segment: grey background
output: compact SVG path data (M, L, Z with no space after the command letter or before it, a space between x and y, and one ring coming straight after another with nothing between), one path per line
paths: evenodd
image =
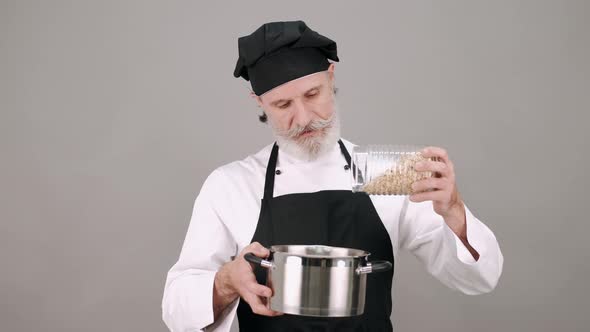
M335 68L345 137L356 143L427 143L446 147L455 162L460 189L469 207L496 233L506 259L503 277L494 293L473 297L451 291L427 274L411 255L403 254L395 272L394 323L399 331L587 331L589 296L588 188L590 5L588 1L303 1L291 2L267 1L204 2L192 1L2 1L0 5L0 331L165 331L160 306L166 272L178 257L194 200L206 176L219 165L244 157L272 141L269 128L257 122L258 109L248 95L248 84L231 76L237 57L237 37L250 33L266 21L303 19L315 30L337 40L341 61Z

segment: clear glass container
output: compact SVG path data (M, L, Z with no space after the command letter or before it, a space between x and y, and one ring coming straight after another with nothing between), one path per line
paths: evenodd
M353 147L351 158L352 192L365 192L371 195L410 195L414 193L411 186L416 181L433 176L432 172L419 172L414 169L415 164L420 161L426 160L420 152L425 146L421 145L362 145Z

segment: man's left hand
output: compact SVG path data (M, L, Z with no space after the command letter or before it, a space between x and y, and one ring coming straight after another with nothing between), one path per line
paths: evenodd
M445 222L454 233L459 237L476 261L479 259L479 253L468 243L467 234L466 214L464 204L461 199L456 185L454 167L445 149L437 147L427 147L421 151L422 155L428 160L416 163L415 168L416 171L431 171L435 176L414 182L412 188L416 193L410 196L410 200L414 202L433 201L433 207L435 212L443 217Z
M423 149L421 153L427 160L416 163L415 170L420 172L425 171L433 172L434 176L413 183L412 188L416 193L409 197L410 201L415 202L432 201L434 210L438 214L442 216L447 224L462 240L466 241L466 226L464 205L461 199L456 185L454 167L445 149L431 146Z

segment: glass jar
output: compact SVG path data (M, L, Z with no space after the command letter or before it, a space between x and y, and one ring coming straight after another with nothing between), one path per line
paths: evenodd
M427 160L420 152L426 146L420 145L362 145L353 147L351 158L352 192L365 192L371 195L410 195L414 193L411 186L416 181L433 176L432 172L418 172L413 168L417 162Z

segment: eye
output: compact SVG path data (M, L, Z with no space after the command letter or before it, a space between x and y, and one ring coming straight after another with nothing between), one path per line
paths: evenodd
M318 95L319 92L317 90L313 90L313 91L309 93L306 95L308 98L315 97L317 95Z
M290 104L290 102L286 102L278 106L280 109L286 109Z

